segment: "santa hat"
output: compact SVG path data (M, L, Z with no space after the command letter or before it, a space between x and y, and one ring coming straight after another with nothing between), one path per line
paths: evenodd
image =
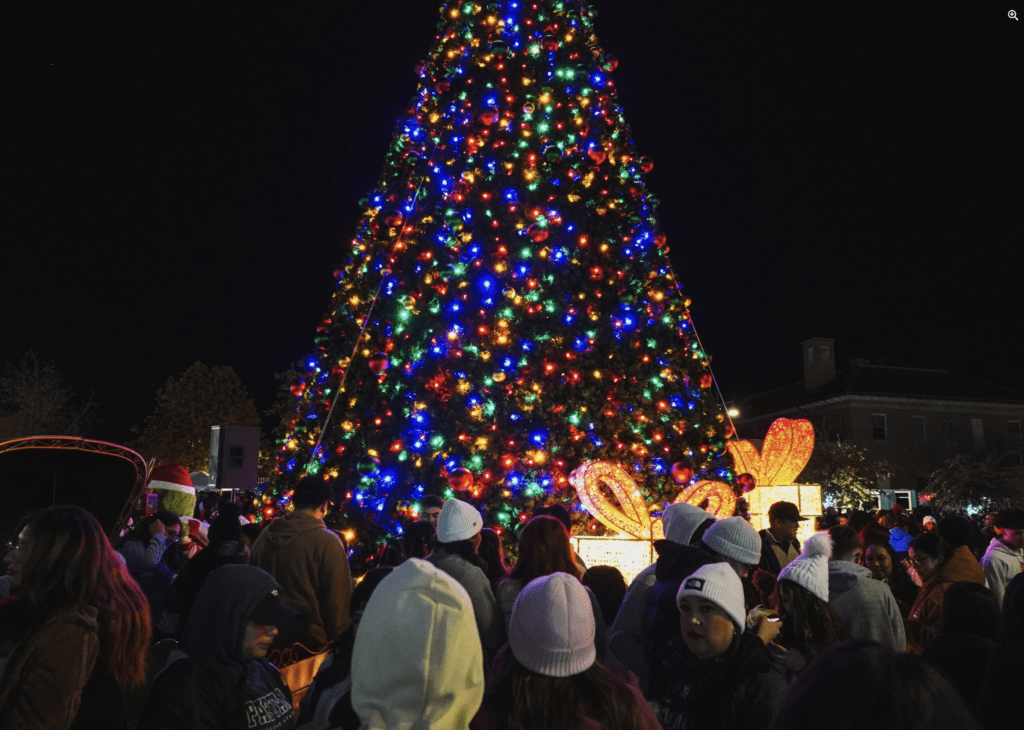
M160 464L152 470L147 486L150 492L158 495L159 509L169 511L185 519L191 519L194 515L196 504L196 491L189 473L186 468L178 464Z
M799 585L827 603L829 599L829 589L828 562L831 555L832 546L829 534L825 532L818 532L804 542L801 554L784 568L778 576L778 580L788 580Z

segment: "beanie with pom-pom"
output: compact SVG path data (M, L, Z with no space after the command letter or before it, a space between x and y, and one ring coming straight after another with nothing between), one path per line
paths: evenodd
M832 550L830 535L826 532L818 532L804 542L801 554L784 568L778 576L778 580L789 580L809 591L823 601L828 603L829 597L828 563Z

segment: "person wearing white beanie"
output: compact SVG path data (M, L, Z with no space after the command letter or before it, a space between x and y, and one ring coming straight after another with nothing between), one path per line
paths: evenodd
M798 651L807 662L824 649L848 638L847 631L842 621L829 604L829 575L828 564L832 549L831 539L827 532L819 532L807 539L799 556L780 571L774 595L782 621L781 642L792 652Z
M425 561L410 557L379 583L368 601L356 634L352 656L352 706L362 723L362 730L467 730L480 705L484 690L483 651L477 635L470 597L458 582Z
M507 728L538 727L625 728L629 730L654 730L661 727L639 689L623 682L597 661L595 642L595 619L589 595L577 578L566 573L557 572L534 579L523 588L513 606L508 645L496 658L495 669L480 712L474 720L473 727L480 730L503 730Z
M716 522L707 529L703 536L702 541L705 547L732 567L740 578L745 578L751 572L751 568L758 565L761 559L761 551L762 542L757 530L744 517L734 516Z
M447 499L438 518L437 533L437 547L425 560L455 579L468 593L472 603L481 642L485 650L496 649L505 641L505 626L499 606L484 571L477 562L476 552L481 540L480 532L483 526L482 516L471 504L455 499Z
M651 591L657 580L655 563L643 570L630 584L609 632L608 644L611 652L621 664L636 675L642 690L647 690L650 671L650 655L651 639L647 619ZM666 562L679 556L668 557L670 553L676 554L677 548L685 548L685 552L691 555L699 555L698 547L704 533L715 520L711 514L689 503L682 502L667 505L661 517L665 540L654 543L660 558L664 554Z
M785 695L787 684L782 674L774 668L764 642L757 634L745 630L746 613L742 581L734 569L724 562L702 565L682 582L676 597L680 614L681 638L674 640L663 654L653 676L650 696L659 720L665 728L765 728Z
M701 566L710 563L727 563L741 579L747 576L751 568L759 562L761 543L757 530L742 517L736 516L712 522L704 531L698 547L676 545L670 541L660 541L654 544L659 556L655 573L656 581L649 594L645 623L650 646L659 649L680 637L679 616L676 595L683 580ZM753 597L754 589L749 587L751 606L755 603Z

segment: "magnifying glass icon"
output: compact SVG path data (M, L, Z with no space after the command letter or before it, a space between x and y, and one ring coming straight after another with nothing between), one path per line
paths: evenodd
M1015 10L1010 10L1008 13L1008 17L1016 21L1019 19Z

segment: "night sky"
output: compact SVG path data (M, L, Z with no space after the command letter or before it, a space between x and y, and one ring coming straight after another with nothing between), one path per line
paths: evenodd
M0 13L3 64L1 361L16 360L30 347L57 363L78 393L93 391L100 403L98 437L123 441L152 409L156 388L195 361L234 366L262 409L269 406L277 385L272 375L307 355L360 212L356 202L373 189L395 124L415 91L414 66L431 48L440 0L374 0L365 2L237 3L105 2L48 10L43 3L7 3ZM1013 4L853 2L752 4L703 0L596 0L598 40L621 61L613 77L639 152L655 160L648 187L663 201L659 211L678 275L693 300L694 320L727 400L801 379L800 341L818 335L836 337L839 366L856 356L903 366L942 368L1021 388L1024 190L1024 23L1006 17Z

